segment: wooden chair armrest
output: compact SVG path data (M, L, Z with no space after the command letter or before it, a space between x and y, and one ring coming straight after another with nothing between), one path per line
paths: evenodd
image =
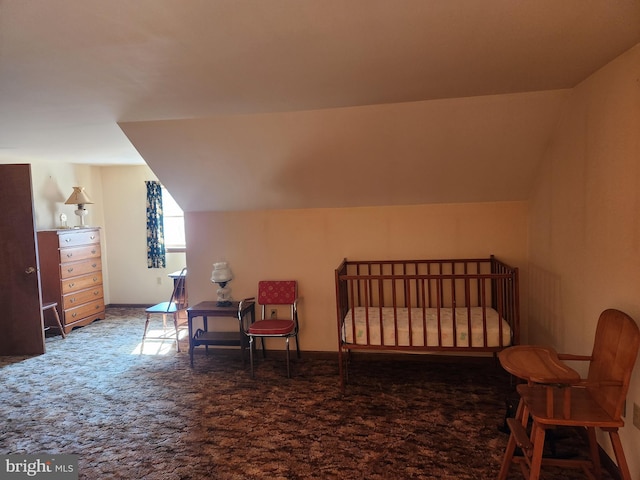
M603 380L596 382L591 382L586 379L579 383L571 386L586 387L593 387L597 388L604 387L619 387L623 386L623 382L615 380Z
M565 354L558 354L558 358L561 360L570 361L590 361L592 360L592 356L583 355Z

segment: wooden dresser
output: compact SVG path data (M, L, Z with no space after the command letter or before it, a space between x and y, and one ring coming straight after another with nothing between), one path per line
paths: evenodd
M37 233L42 295L43 302L57 302L63 327L67 334L75 327L86 325L98 319L104 319L105 311L103 294L100 231L98 228L80 228L78 229L44 230Z

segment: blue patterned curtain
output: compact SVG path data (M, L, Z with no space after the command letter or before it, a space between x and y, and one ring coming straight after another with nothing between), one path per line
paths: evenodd
M146 211L147 215L147 264L148 268L166 268L166 261L164 237L163 207L162 204L162 191L160 182L156 181L146 181L147 193Z

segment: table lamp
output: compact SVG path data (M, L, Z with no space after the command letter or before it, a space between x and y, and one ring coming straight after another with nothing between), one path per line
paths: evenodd
M88 212L84 206L84 205L93 203L87 194L84 190L84 187L73 187L74 191L70 196L65 202L65 204L70 205L77 205L77 210L75 210L75 214L79 216L80 220L80 224L79 227L81 228L85 226L84 219Z
M212 272L211 281L220 286L217 290L217 306L231 306L231 295L230 297L231 290L227 285L233 278L233 274L228 266L227 262L218 262L213 264L214 268Z

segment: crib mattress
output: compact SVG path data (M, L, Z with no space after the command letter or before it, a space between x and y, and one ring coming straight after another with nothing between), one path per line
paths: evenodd
M500 347L500 334L499 326L502 322L502 346L508 346L511 342L511 330L509 324L493 309L478 307L459 307L455 309L455 320L456 328L455 335L453 329L453 308L439 308L440 316L441 332L439 337L438 326L438 308L412 308L410 312L408 308L378 307L356 307L353 311L349 310L343 322L342 335L343 342L362 345L401 346L425 346L423 320L423 311L425 312L427 333L427 347L454 347L454 336L457 336L457 347L469 347L469 338L473 347ZM486 311L487 345L484 344L483 311ZM366 324L368 308L369 341L367 341ZM394 315L397 315L397 340L394 325ZM468 332L468 315L471 315L471 333ZM352 322L355 317L355 343L353 339L353 331ZM382 312L382 336L380 326L380 318ZM409 312L411 316L411 328L409 328ZM412 342L408 339L410 331ZM380 342L383 335L383 343Z

